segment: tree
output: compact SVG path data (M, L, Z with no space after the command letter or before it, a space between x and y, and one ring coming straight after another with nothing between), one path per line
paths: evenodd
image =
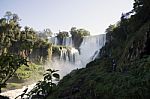
M5 16L8 24L9 22L9 20L12 19L12 15L14 15L9 11L7 11L4 16L4 18Z
M18 15L14 13L13 15L12 13L12 19L16 22L20 21L21 19L20 20Z
M11 78L19 67L23 65L28 66L27 62L29 62L27 60L23 58L18 55L8 54L4 54L0 55L0 74L1 72L0 77L0 91L2 87L5 87L6 83L7 80Z
M150 15L149 17L150 13L150 8L149 4L150 6L150 1L148 0L134 0L135 2L133 7L136 14L136 21L140 20L138 21L141 21L139 23L143 24L145 22L150 19Z
M69 36L68 32L64 31L60 32L57 34L58 41L59 39L59 44L62 45L63 43L63 39L67 37L69 37Z
M45 29L44 30L43 32L47 37L51 37L53 33L52 32L49 28Z
M57 34L58 39L59 38L62 39L68 37L69 37L69 36L68 32L64 31L60 32Z
M150 1L148 0L134 0L135 2L133 7L136 13L137 12L138 13L140 11L146 9L148 13L150 11L150 7L149 4L150 6Z
M79 48L80 44L82 43L84 35L85 36L90 36L90 32L84 29L77 29L76 27L72 27L70 33L72 37L73 43L75 48Z
M81 37L86 36L90 36L90 32L84 29L78 29L78 31L77 29L78 33Z
M72 27L70 33L72 36L73 37L78 37L89 36L90 34L90 32L84 29L76 29L76 27Z
M105 31L106 33L113 32L113 31L115 27L115 25L109 25L109 26Z
M24 27L25 38L27 39L28 37L29 32L30 28L27 26Z

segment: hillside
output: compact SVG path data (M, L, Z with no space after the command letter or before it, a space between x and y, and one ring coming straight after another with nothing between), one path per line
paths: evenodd
M145 0L139 0L134 3L134 9L130 12L122 15L121 20L115 25L110 25L106 30L106 42L105 46L101 50L100 54L100 58L93 61L87 64L86 68L78 69L73 71L62 79L59 83L55 90L49 95L47 99L148 99L150 96L150 59L150 16L149 18L150 10L148 6L147 7L147 2L149 5L149 1ZM129 14L135 12L134 16Z

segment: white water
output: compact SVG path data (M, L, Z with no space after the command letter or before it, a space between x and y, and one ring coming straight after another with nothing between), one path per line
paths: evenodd
M48 37L49 41L50 42L55 45L57 45L58 42L57 37Z
M28 92L27 90L28 93L35 85L35 83L27 86L23 86L21 89L17 89L8 91L1 93L0 94L1 95L9 97L10 99L14 99L18 96L22 94L25 89L28 88ZM20 97L16 99L21 99L21 97Z
M105 40L106 36L104 34L103 35L99 35L93 36L84 37L83 42L81 44L79 50L80 48L80 59L82 63L83 67L84 66L88 63L93 60L98 56L100 49L100 47L101 49L103 45L104 46L106 39Z
M71 37L67 37L63 39L62 45L66 46L70 46L73 47L72 37L71 39Z
M65 38L62 43L62 45L66 46L70 46L72 48L68 49L62 48L61 50L61 54L59 59L54 59L53 61L46 64L45 69L49 68L57 70L59 70L58 74L59 73L61 77L61 78L73 70L73 69L82 68L86 66L86 64L95 59L99 54L100 49L103 45L104 46L106 39L106 35L104 34L100 35L85 37L83 38L83 42L81 44L79 48L79 52L77 49L73 48L73 43L71 37ZM14 98L22 93L25 88L24 86L22 89L19 89L8 91L0 94L3 95L8 96L11 98L9 99L14 99ZM51 42L55 45L59 44L59 43L56 37L51 37L50 39L49 37L49 42ZM27 86L31 89L34 86L32 85Z
M72 37L64 38L62 44L62 45L72 47L68 49L66 48L61 48L60 51L61 53L59 59L55 59L51 62L48 63L46 68L50 68L60 70L59 74L63 76L62 77L70 72L71 70L79 68L82 68L86 66L86 64L92 61L96 58L97 58L99 54L100 48L102 48L102 46L104 46L106 39L106 35L104 34L100 34L102 35L90 36L84 37L82 42L79 48L79 50L78 50L73 47L74 43L71 38ZM54 44L58 44L59 41L54 43L51 39L55 39L53 38L50 38L50 41ZM58 38L54 38L56 39Z
M79 51L76 49L72 47L68 47L70 48L62 48L60 51L61 55L60 53L60 60L63 61L71 63L76 63L79 56Z

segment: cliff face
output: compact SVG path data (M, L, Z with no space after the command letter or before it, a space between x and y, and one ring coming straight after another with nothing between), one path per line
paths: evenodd
M5 53L9 53L16 54L28 59L30 61L34 63L46 63L44 62L49 61L51 60L52 52L52 44L44 42L45 41L39 41L41 42L37 41L33 42L32 40L27 40L23 41L13 41L11 42L11 46L6 48L5 47L5 51L2 51L2 49L0 54Z
M52 56L52 44L46 43L48 44L41 44L37 46L35 45L32 50L30 54L29 55L29 60L35 63L42 63L42 64L46 62L51 60Z
M3 45L1 45L0 51L0 55L4 54L2 53L7 53L16 54L29 59L29 61L36 63L44 63L46 61L50 60L52 55L52 44L41 40L38 41L38 40L35 41L31 39L26 39L28 40L10 40L9 43L10 43L9 46Z
M112 63L115 63L117 67L116 69L121 70L123 69L121 68L133 61L139 60L145 57L149 56L150 52L149 54L149 50L150 44L149 46L150 41L149 43L150 35L149 37L150 32L150 28L149 26L150 22L148 22L146 23L140 27L138 31L135 31L135 33L131 33L127 35L129 37L125 39L127 40L120 40L114 37L113 38L113 33L110 34L109 32L107 35L107 42L105 47L101 49L101 53L100 53L102 58L105 57L109 58L113 61L115 61Z
M107 41L105 45L101 50L100 55L100 59L97 59L87 64L86 68L78 69L80 70L75 70L73 71L62 79L59 83L57 87L54 91L47 99L146 99L150 96L149 91L150 93L150 75L149 77L150 69L150 35L150 28L149 26L150 22L148 21L139 27L137 30L132 32L132 33L127 32L121 31L120 27L118 27L114 30L111 32L107 33ZM118 33L123 33L120 35L115 35Z

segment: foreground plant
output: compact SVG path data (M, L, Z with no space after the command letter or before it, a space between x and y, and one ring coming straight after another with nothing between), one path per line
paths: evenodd
M44 76L44 80L43 81L39 81L34 87L28 94L29 97L36 98L40 98L41 99L46 97L50 94L51 94L53 90L56 86L56 82L55 84L54 81L59 81L60 77L61 76L57 73L55 73L59 70L55 70L49 69L45 71L47 72L42 76Z

